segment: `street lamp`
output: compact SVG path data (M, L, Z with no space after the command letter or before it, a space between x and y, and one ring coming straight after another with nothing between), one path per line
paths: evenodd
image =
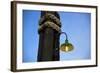
M47 11L41 11L41 14L39 22L39 26L38 30L39 36L39 44L38 49L39 47L38 52L37 60L38 62L43 61L59 61L60 59L60 54L59 50L61 50L65 52L70 51L73 49L73 45L72 44L68 42L67 34L65 32L61 32L61 26L60 17L58 13L59 12ZM60 40L60 36L61 34L65 34L66 36L65 44L64 42L61 46L60 48L59 44L60 46L59 38Z
M66 38L65 43L61 44L60 49L61 51L66 52L72 51L74 48L74 46L70 43L69 43L67 35L65 32L61 32L60 34L65 34Z

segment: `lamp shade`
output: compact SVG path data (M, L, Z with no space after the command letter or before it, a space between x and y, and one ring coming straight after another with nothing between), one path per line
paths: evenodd
M70 43L63 43L62 45L61 43L60 49L61 51L66 52L72 51L74 48L72 44Z

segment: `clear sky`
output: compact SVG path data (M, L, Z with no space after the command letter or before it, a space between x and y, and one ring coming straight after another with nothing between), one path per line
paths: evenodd
M86 13L72 12L58 12L60 15L62 25L61 30L62 28L62 31L67 33L69 42L71 42L74 46L74 50L70 52L65 53L65 52L60 51L60 60L70 60L85 59L90 59L91 57L90 53L91 49L90 44L91 40L90 36L91 30L90 32L91 28L90 29L91 25L90 24L91 20L91 15L90 13ZM40 11L28 10L23 10L23 62L36 62L37 60L38 45L39 41L38 27L38 23L40 16ZM65 37L65 35L61 35L60 42L60 43L64 43Z

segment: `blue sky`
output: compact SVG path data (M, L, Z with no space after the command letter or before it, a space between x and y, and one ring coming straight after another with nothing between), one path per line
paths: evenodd
M69 42L71 42L74 46L74 50L70 52L65 53L60 51L60 60L70 60L85 59L90 59L91 57L90 53L91 49L90 44L91 40L90 36L91 30L90 32L91 28L90 28L91 26L90 24L91 20L91 15L90 13L86 13L72 12L58 12L60 15L61 22L62 24L62 28L61 26L62 31L67 33ZM39 43L38 27L38 23L40 16L40 11L28 10L23 10L23 62L36 62L37 60L38 42ZM61 35L60 39L60 43L64 43L65 37L65 35Z

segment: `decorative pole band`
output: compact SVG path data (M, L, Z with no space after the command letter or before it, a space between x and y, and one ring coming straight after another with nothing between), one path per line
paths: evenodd
M44 28L49 27L59 32L60 34L61 30L60 27L54 23L49 21L46 21L44 24L39 26L38 31L39 32L44 29Z
M39 21L39 26L38 30L39 34L41 31L47 27L51 28L59 32L60 34L61 30L61 24L59 16L58 17L53 14L53 12L49 13L51 12L45 12L45 16L44 14ZM57 13L56 14L57 16Z
M46 20L52 21L53 22L60 27L61 27L61 23L59 19L54 15L50 13L48 13L44 15L39 21L39 25L43 24Z

